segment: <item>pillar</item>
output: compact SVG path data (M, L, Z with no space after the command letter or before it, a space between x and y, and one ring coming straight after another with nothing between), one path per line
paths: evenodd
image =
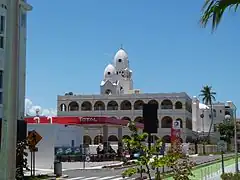
M121 156L123 149L122 136L122 131L123 131L122 127L118 127L118 155Z
M108 150L108 126L103 126L103 146L104 152L107 152Z

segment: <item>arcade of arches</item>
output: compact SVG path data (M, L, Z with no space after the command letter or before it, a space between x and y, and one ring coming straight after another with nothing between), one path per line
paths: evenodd
M91 110L98 111L103 111L108 110L112 111L121 110L142 110L144 102L143 100L137 100L133 102L128 101L130 100L125 100L121 101L118 105L118 102L113 100L110 101L105 104L103 101L99 100L92 104L90 101L83 101L82 103L75 101L70 102L67 107L66 103L62 103L59 107L59 110L62 111L93 111ZM154 99L152 99L147 102L147 103L152 104L157 104L160 109L165 109L163 110L170 109L185 109L190 112L192 112L191 106L191 102L185 102L184 104L180 101L178 101L174 103L170 100L166 99L160 102Z
M93 145L91 144L98 145L99 143L103 143L103 137L104 136L100 135L95 136L92 140L90 136L86 135L83 137L83 141L85 145L86 144ZM117 136L114 135L110 135L108 138L108 142L113 142L117 143L118 141L118 140ZM162 137L162 141L165 143L171 143L171 139L170 135L166 135ZM152 135L152 140L150 141L154 142L158 140L159 139L156 135ZM123 138L126 139L124 138L129 138L130 140L130 136L128 135L124 135ZM191 141L190 138L192 137L187 137L187 140L185 140L189 142ZM183 141L180 137L180 141L183 142Z

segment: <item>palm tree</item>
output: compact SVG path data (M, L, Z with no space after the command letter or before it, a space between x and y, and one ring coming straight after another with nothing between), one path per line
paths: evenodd
M213 121L213 111L212 102L216 100L215 98L216 92L214 92L212 91L212 87L207 85L202 87L204 88L201 90L201 94L200 95L202 98L202 102L205 104L210 106L211 114L211 122L209 130L208 135L207 137L209 138L212 127Z
M212 29L213 31L217 28L226 9L230 9L234 8L234 12L235 11L237 10L240 3L240 0L205 0L205 2L202 8L203 14L200 20L200 23L204 26L202 27L206 27L209 20L212 19Z

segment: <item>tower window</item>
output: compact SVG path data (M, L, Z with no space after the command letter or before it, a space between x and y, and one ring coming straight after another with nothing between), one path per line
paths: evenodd
M106 73L109 75L112 73L108 72Z
M0 92L0 104L3 104L3 94L4 93Z
M0 23L0 28L1 34L3 34L5 29L5 16L1 16L0 21L1 25Z
M122 59L118 59L119 64L121 61L122 63Z
M105 94L110 95L112 94L111 90L109 89L108 88L105 92Z
M4 71L0 70L0 88L3 88L3 72Z
M4 37L2 36L0 36L0 48L4 49Z

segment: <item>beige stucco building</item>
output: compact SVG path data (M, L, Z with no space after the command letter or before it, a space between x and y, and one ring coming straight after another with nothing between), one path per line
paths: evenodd
M132 75L133 71L130 69L128 55L123 48L119 49L114 58L112 64L107 65L104 71L103 81L100 84L100 93L95 95L85 95L70 93L66 93L63 95L58 95L57 100L57 116L108 116L123 119L133 120L139 122L143 122L142 115L142 107L144 103L156 103L159 107L158 111L159 127L157 135L164 138L167 142L170 142L170 134L172 122L176 120L181 120L181 137L184 142L188 142L192 137L192 99L185 92L173 93L143 93L138 89L133 89L133 82ZM88 139L91 138L92 142L94 142L94 138L102 132L100 131L87 129L85 133ZM109 131L111 136L117 134L114 129ZM129 132L128 129L124 129L123 134L128 136Z

